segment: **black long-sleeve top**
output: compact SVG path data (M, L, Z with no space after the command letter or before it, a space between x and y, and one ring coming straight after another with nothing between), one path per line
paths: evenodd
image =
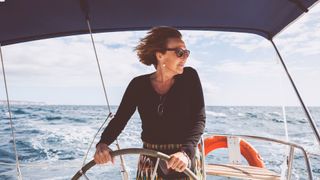
M203 132L205 125L205 108L203 94L201 84L197 73L192 67L185 67L183 73L175 76L175 82L168 92L164 95L159 95L154 89L151 83L150 78L151 74L139 76L133 79L128 86L118 109L115 115L103 132L99 143L105 143L109 145L114 141L124 128L137 107L142 123L142 130L141 137L144 142L155 144L182 144L182 151L186 152L191 158L194 156L194 150ZM159 116L158 109L158 105L163 102L163 114Z

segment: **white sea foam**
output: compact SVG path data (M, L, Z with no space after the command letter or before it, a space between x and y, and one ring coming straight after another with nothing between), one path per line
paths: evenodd
M226 117L228 116L224 113L211 111L206 111L206 114L211 116L218 117Z

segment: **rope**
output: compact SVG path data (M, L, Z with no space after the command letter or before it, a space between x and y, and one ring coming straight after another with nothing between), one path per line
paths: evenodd
M20 167L18 156L18 154L16 146L16 140L14 130L12 118L10 104L8 90L7 86L5 70L4 65L3 57L2 53L1 44L0 45L0 54L2 66L3 76L4 78L4 82L6 94L6 99L8 112L9 116L11 131L13 143L13 147L15 152L16 166L17 176L19 180L22 180L22 176L21 172Z
M111 110L107 94L101 69L98 56L97 53L95 43L93 36L89 19L88 15L87 14L86 19L87 24L90 34L91 40L93 47L96 59L96 60L98 67L100 77L103 88L104 93L108 108L109 112L109 114L111 114ZM123 174L123 179L127 179L129 178L128 173L126 169L124 160L120 155L122 171L121 171ZM117 138L116 141L116 145L118 149L119 151L120 149L120 147ZM91 148L92 142L88 150L87 155ZM96 134L96 136L99 132L102 126L101 126ZM102 124L103 125L104 125L106 121ZM93 140L92 143L94 140L93 138ZM85 165L85 160L84 163Z

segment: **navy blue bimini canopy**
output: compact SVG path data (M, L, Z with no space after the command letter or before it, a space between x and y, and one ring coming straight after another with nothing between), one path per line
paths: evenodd
M79 34L88 33L88 28L85 19L89 17L93 32L106 32L132 30L145 30L155 26L172 26L179 29L200 30L213 30L254 33L269 39L271 39L289 24L310 8L314 4L320 0L126 0L128 1L120 0L0 0L0 41L1 45L6 45L33 40Z

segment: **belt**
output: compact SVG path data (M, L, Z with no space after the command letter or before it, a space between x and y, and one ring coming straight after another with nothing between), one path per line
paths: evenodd
M182 145L183 144L153 144L145 142L143 142L143 147L147 149L160 150L177 150L181 149Z

